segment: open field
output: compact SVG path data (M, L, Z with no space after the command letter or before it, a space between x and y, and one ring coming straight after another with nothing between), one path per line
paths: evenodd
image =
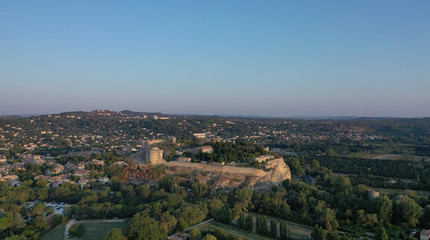
M50 231L46 233L39 238L41 240L64 240L65 235L64 237L65 226L63 225L59 226L58 226Z
M130 223L130 219L120 220L90 220L78 221L76 222L84 225L84 234L82 239L89 240L103 240L108 231L114 228L121 228L124 235ZM40 237L40 240L65 240L64 234L65 228L64 224L52 230Z
M370 156L368 157L372 159L389 160L395 160L404 159L404 158L416 161L422 161L420 160L429 161L430 159L430 157L426 156L418 156L414 155L408 156L406 157L400 154L382 154L378 155Z

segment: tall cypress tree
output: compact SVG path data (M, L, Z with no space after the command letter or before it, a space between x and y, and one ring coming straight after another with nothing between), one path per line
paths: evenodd
M262 235L263 235L267 236L270 231L268 228L268 225L266 216L263 216L262 219L261 223Z
M290 239L290 234L287 223L285 221L281 221L283 222L280 222L280 234L279 239L282 240L286 240Z
M247 218L247 229L248 231L252 231L254 230L254 226L253 221L254 221L254 217L250 215L248 215Z
M270 237L275 238L277 237L277 222L273 220L270 223Z
M239 218L237 222L237 226L242 229L246 230L245 221L245 217L243 213L241 213Z

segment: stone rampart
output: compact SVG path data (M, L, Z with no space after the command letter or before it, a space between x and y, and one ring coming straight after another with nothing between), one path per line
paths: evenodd
M183 162L172 161L170 162L166 162L165 164L170 167L179 167L188 169L192 170L196 170L204 172L215 172L233 174L238 174L248 176L253 176L262 177L266 176L269 172L264 171L264 170L246 167L223 166L210 164L199 163Z

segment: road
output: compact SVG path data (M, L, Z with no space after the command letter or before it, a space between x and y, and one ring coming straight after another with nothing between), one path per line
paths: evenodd
M168 237L169 240L183 240L187 238L187 234L183 233L176 233ZM215 219L209 219L209 220L202 222L191 227L184 230L186 231L183 232L186 232L196 227L198 227L204 225L213 221Z

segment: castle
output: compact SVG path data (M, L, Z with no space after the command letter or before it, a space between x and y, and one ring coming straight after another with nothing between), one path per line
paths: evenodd
M162 164L164 163L163 156L163 150L160 149L156 147L151 147L149 142L145 140L143 144L142 150L132 155L131 158L138 163L149 164L149 163L155 165Z
M257 188L268 189L273 185L280 184L285 180L291 180L291 173L289 167L284 161L282 157L278 158L271 157L265 160L266 164L264 169L259 169L247 167L225 166L221 164L193 163L189 161L192 159L184 158L180 158L175 161L166 162L163 158L163 150L155 147L151 147L148 142L144 142L142 150L132 155L131 158L137 163L157 165L163 164L168 167L172 167L184 170L185 171L208 172L219 176L223 179L242 179L241 182L245 184L249 187Z

